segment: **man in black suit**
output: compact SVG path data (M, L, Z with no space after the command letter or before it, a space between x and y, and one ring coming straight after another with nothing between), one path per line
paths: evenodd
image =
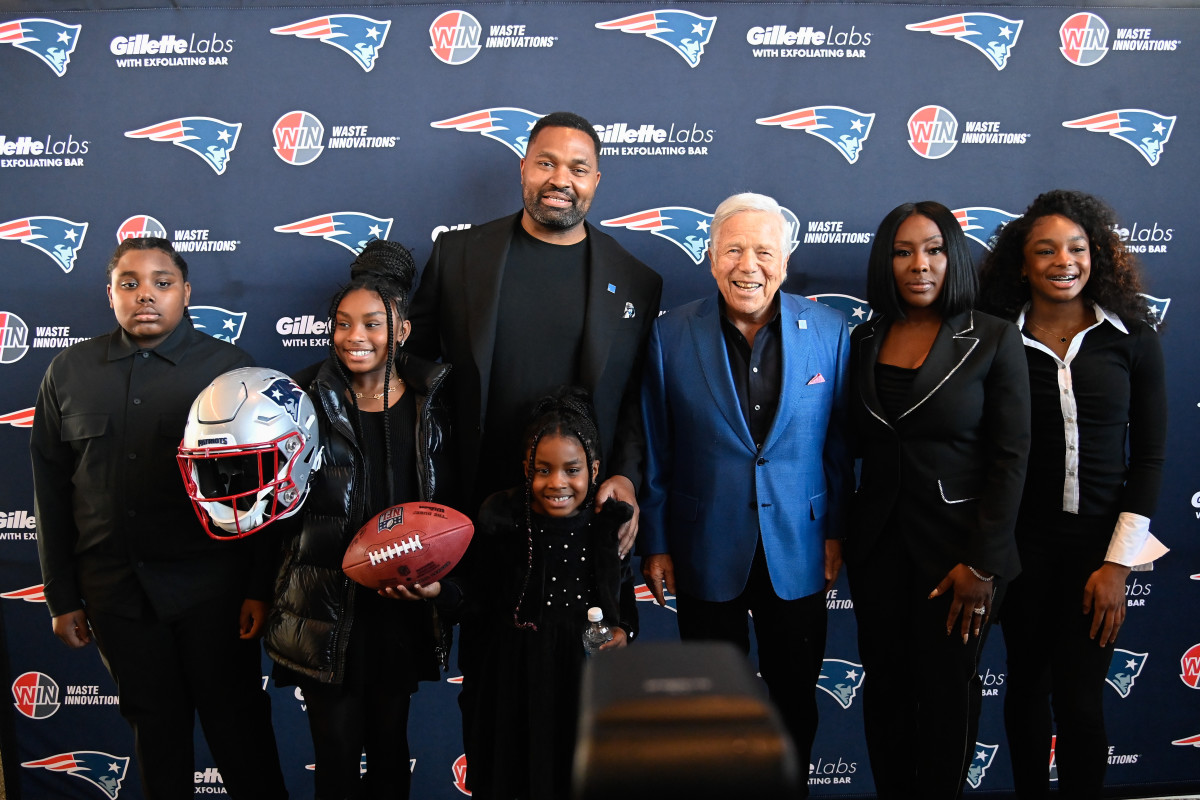
M420 355L451 362L452 447L457 456L459 506L472 515L489 494L523 483L520 436L530 406L549 389L566 383L582 386L592 394L599 424L602 475L607 476L597 492L597 504L612 496L635 507L634 519L621 529L620 554L629 553L637 530L636 491L640 484L645 447L639 405L643 350L660 305L662 278L584 220L599 180L600 139L586 119L569 112L555 112L540 119L532 128L520 169L524 210L477 227L444 233L437 239L412 304L409 347ZM494 735L494 731L476 731L473 670L488 639L466 619L461 626L458 662L465 678L459 700L467 761L477 749L477 736Z
M108 297L119 324L112 332L69 347L53 359L38 393L31 439L38 545L46 600L57 637L77 649L96 639L102 658L118 686L120 712L133 728L143 791L147 800L194 795L193 730L197 713L229 797L253 800L287 798L271 723L270 702L261 685L261 653L258 643L272 588L269 558L252 558L262 539L220 543L206 536L181 481L175 458L193 400L218 374L253 363L247 352L195 330L186 311L190 293L186 263L164 238L125 239L108 263Z
M572 383L590 390L595 404L602 441L602 482L596 501L612 496L636 506L636 491L641 479L644 445L638 402L642 355L651 324L659 312L661 277L584 220L600 178L598 163L601 143L592 125L576 114L558 111L541 118L531 131L521 167L523 211L464 231L445 232L437 240L412 303L410 348L422 355L452 362L453 433L463 508L472 513L490 493L523 483L519 430L530 405L550 388ZM621 553L629 552L636 529L636 518L622 533Z

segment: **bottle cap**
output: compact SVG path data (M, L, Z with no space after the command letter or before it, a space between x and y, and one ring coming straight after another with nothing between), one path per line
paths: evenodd
M589 622L599 622L603 620L603 612L601 608L597 607L590 607L587 613Z

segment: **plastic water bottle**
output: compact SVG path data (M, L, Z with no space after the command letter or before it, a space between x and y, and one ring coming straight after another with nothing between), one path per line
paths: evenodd
M588 625L583 632L582 639L585 653L589 658L599 651L600 647L613 638L613 633L603 616L602 608L592 606L588 611Z

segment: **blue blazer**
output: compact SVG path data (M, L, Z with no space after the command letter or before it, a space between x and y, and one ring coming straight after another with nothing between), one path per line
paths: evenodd
M797 599L824 589L824 539L842 536L843 506L854 486L846 425L849 335L844 317L833 309L796 295L781 293L782 385L777 414L759 453L739 404L720 322L720 308L717 295L685 305L658 318L651 331L642 390L642 408L647 447L646 476L642 490L638 545L641 555L668 554L673 558L677 590L710 601L729 601L744 591L760 533L772 583L781 599Z

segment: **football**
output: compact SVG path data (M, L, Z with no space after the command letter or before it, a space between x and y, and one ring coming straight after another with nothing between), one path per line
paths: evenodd
M473 537L473 524L464 514L443 505L423 502L409 502L387 508L368 521L356 534L347 547L342 564L344 573L353 580L371 590L400 585L410 587L417 583L426 586L444 577L461 559Z

